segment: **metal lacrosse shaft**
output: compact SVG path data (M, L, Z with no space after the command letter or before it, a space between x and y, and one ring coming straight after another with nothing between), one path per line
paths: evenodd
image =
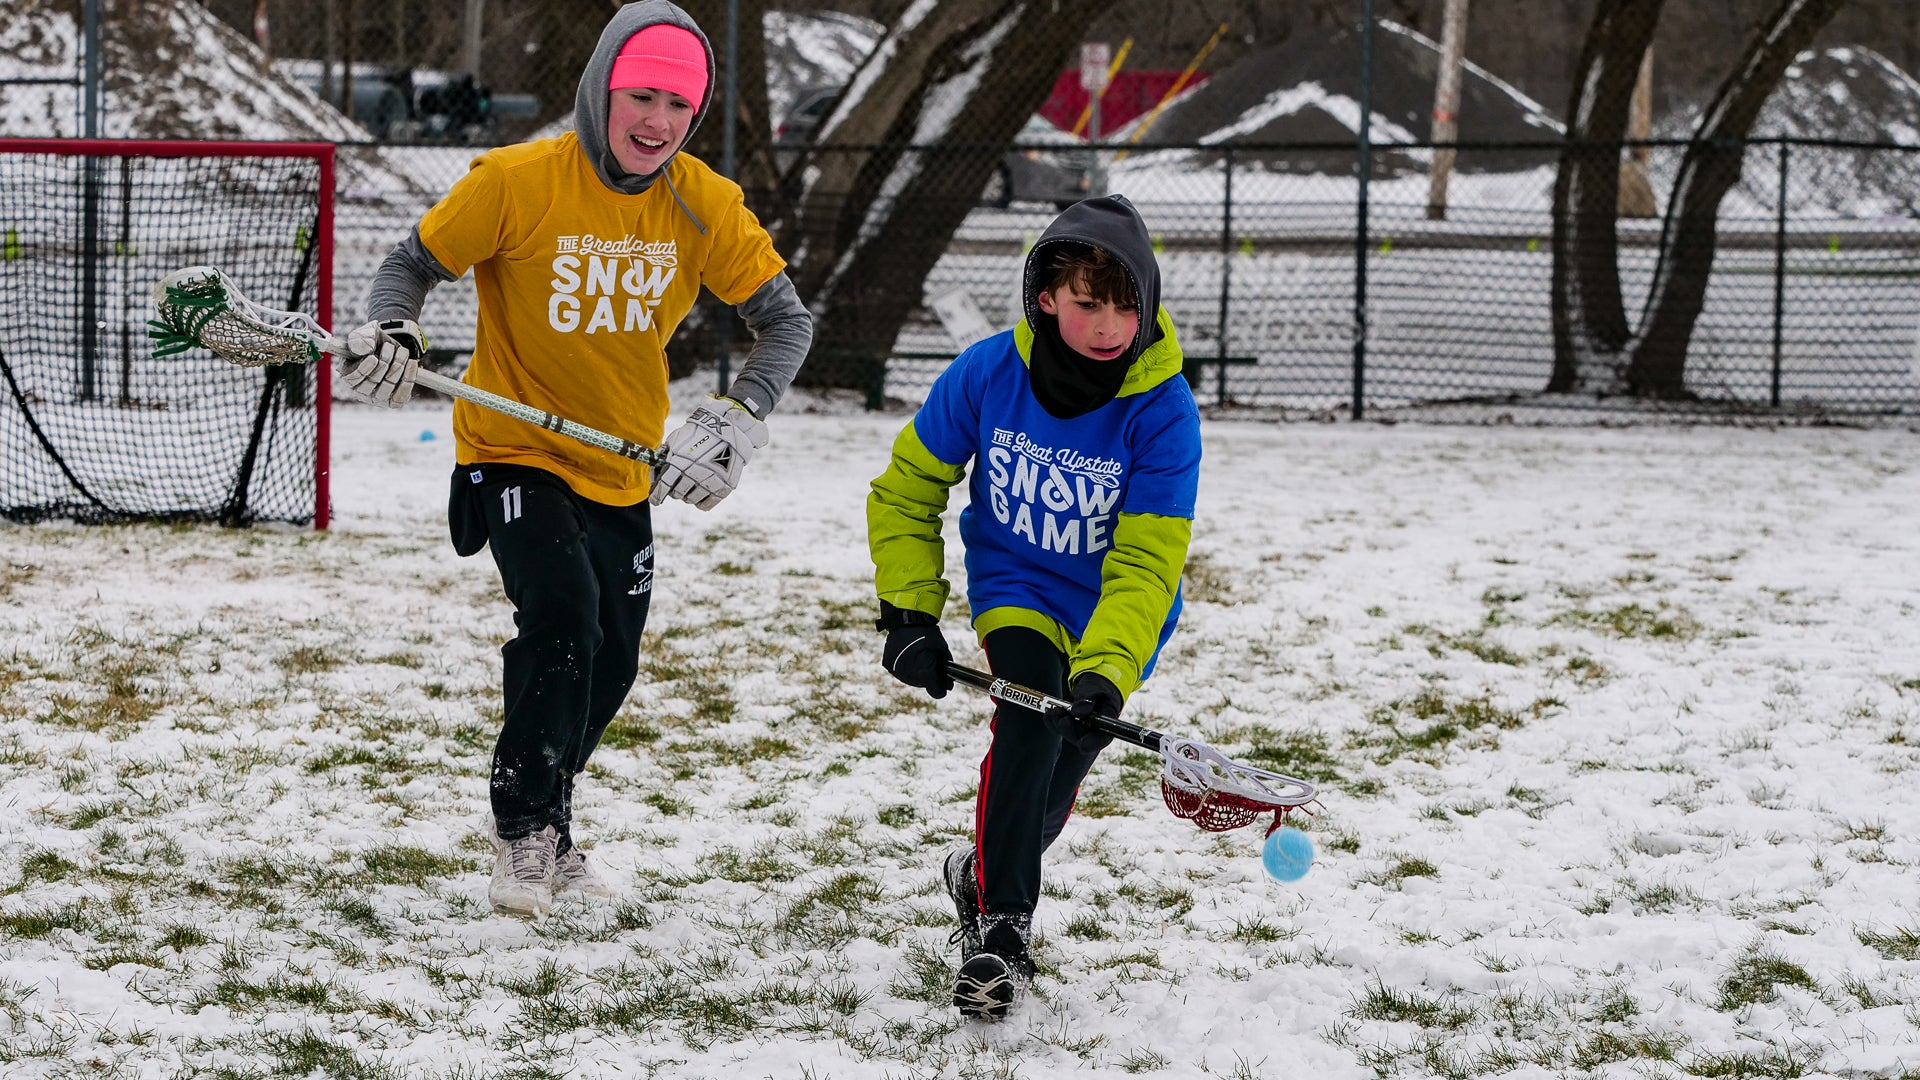
M1043 713L1054 708L1071 708L1071 703L975 669L949 662L946 670L958 682L984 692L991 697ZM1096 715L1082 721L1086 725L1106 734L1157 753L1162 752L1165 735L1113 717Z
M565 418L492 393L421 367L416 371L415 384L521 420L650 466L658 465L664 456L658 450L628 441ZM343 356L346 344L340 338L329 338L323 351Z

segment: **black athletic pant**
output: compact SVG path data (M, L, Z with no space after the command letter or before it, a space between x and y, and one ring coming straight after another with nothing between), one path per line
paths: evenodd
M485 464L455 468L448 507L455 549L464 556L490 545L506 596L514 606L517 635L503 647L504 720L492 761L491 804L501 837L512 839L553 825L563 838L569 838L572 786L636 678L640 640L651 597L654 557L649 504L610 507L578 496L559 477L533 466Z
M990 749L981 766L975 833L982 906L987 912L1032 914L1040 898L1042 854L1064 828L1081 783L1099 754L1066 743L1048 727L1039 712L1005 702L997 702ZM1068 659L1044 635L1022 626L992 630L982 642L992 674L1058 698L1067 699Z

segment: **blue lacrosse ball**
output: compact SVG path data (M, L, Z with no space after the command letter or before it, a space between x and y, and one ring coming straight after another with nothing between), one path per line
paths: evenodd
M1288 825L1268 835L1262 849L1262 864L1269 876L1278 881L1291 882L1301 879L1311 867L1314 856L1313 845L1306 832Z
M425 442L434 441L437 437L435 433L432 429L423 429L420 434L420 441Z

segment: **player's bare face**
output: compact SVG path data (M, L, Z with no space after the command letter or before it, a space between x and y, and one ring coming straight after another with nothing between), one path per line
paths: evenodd
M1081 290L1077 282L1069 281L1050 291L1041 291L1037 302L1044 312L1056 316L1061 336L1067 346L1084 355L1100 361L1114 360L1124 355L1138 331L1139 313L1137 305L1095 300Z
M676 93L648 88L622 88L610 92L608 141L616 160L628 174L645 174L657 170L679 149L686 137L695 113L695 105Z

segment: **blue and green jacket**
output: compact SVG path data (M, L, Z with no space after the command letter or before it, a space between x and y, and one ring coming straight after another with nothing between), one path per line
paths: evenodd
M1182 373L1183 357L1171 317L1156 304L1157 319L1140 329L1143 343L1114 398L1085 414L1062 420L1048 412L1035 397L1028 373L1035 333L1029 320L967 348L936 381L925 403L895 441L889 466L873 483L868 503L869 536L879 598L898 607L940 616L950 592L940 522L952 488L971 470L967 504L959 515L973 625L980 637L1003 626L1026 626L1046 634L1070 659L1070 678L1096 671L1129 695L1150 672L1181 611L1180 580L1190 542L1201 453L1198 410Z

